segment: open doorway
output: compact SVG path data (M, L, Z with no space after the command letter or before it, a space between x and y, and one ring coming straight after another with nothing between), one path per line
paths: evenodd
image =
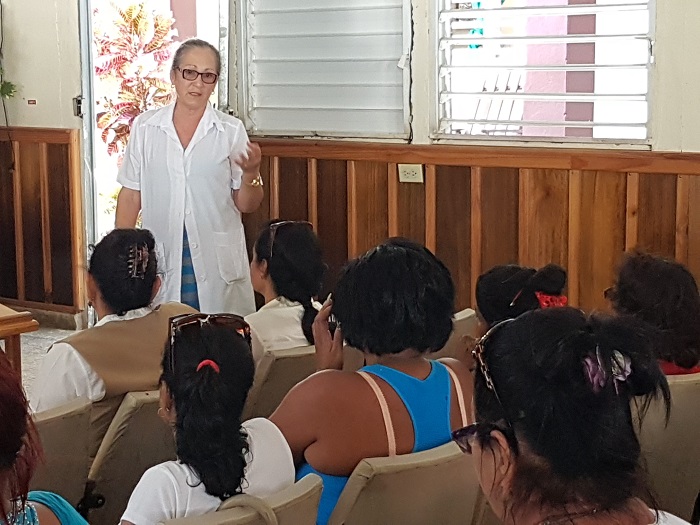
M83 84L91 86L86 92L86 127L85 138L86 158L92 158L91 194L94 200L86 206L88 210L93 210L94 224L87 227L96 242L113 228L117 194L119 189L116 178L134 118L145 111L167 105L172 101L173 92L169 76L172 58L180 42L192 37L201 38L220 48L223 58L227 57L228 0L113 0L106 2L87 1L86 7L88 23L83 25L85 44L89 43L88 60L83 74L89 76ZM214 92L212 103L216 106L226 105L228 75L224 66L219 82L220 88Z

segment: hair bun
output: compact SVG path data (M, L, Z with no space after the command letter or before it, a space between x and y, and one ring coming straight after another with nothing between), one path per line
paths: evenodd
M548 264L533 274L526 285L529 290L543 292L552 295L562 295L567 281L567 273L563 268L555 264Z

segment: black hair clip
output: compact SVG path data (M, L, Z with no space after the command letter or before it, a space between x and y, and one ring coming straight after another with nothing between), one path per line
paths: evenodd
M128 269L130 278L135 279L144 279L148 265L149 259L149 251L146 244L139 245L135 244L129 248Z

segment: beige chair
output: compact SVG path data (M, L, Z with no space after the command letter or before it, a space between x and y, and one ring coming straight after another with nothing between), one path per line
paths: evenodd
M470 348L464 338L475 337L478 323L478 319L476 313L473 309L468 308L454 314L453 331L444 347L440 350L430 355L430 359L438 359L447 357L454 358L464 361L467 359L467 353Z
M88 477L89 459L89 433L91 409L91 402L86 398L79 398L57 408L34 414L34 421L43 447L45 461L38 469L30 483L30 490L43 490L57 493L73 505L77 505L83 495L84 488Z
M698 422L700 411L700 373L683 376L668 376L672 397L671 417L666 428L662 404L658 402L653 404L643 421L640 436L643 451L653 488L657 496L660 508L686 520L690 520L694 505L700 491L700 426Z
M263 499L245 495L237 496L231 498L222 503L218 511L201 516L169 520L164 523L168 525L315 525L322 488L322 482L320 476L310 475L284 490Z
M316 371L315 349L313 345L291 349L271 351L265 351L256 369L255 378L244 409L242 419L246 420L258 417L269 417L292 387L312 374Z
M100 504L102 496L105 502L100 506L89 510L89 522L93 525L113 525L118 523L127 505L130 495L143 474L148 468L163 462L176 459L176 452L173 431L157 416L159 391L128 393L124 398L101 444L89 473L83 504L89 508Z
M378 525L382 524L422 525L432 523L443 525L462 525L476 523L482 514L483 500L474 469L472 456L463 453L456 444L452 442L431 450L411 454L363 460L354 470L329 520L328 525Z

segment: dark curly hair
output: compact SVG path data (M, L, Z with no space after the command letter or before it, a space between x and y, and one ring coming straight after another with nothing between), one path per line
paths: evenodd
M139 229L114 229L93 247L89 262L88 273L93 277L106 304L116 315L123 316L129 311L147 306L151 303L153 287L157 277L157 260L154 237L149 230Z
M278 219L268 222L260 233L254 245L257 262L267 261L267 270L277 294L292 301L298 302L305 308L301 323L303 333L310 344L314 344L312 326L317 312L312 303L312 299L317 297L321 291L326 266L323 262L319 241L310 224L303 222L286 221ZM279 223L275 231L273 246L270 247L272 226Z
M577 502L603 510L618 510L632 498L641 497L653 501L644 471L640 464L640 446L633 422L631 401L638 398L637 404L642 418L652 398L662 396L668 417L670 405L669 387L656 359L645 324L629 316L587 316L579 310L567 307L530 311L497 327L484 343L483 355L493 383L493 390L489 389L482 366L476 368L474 398L478 439L483 447L489 447L492 430L502 431L515 454L517 467L508 508L511 514L516 507L533 501L543 506L565 509L566 504ZM595 387L586 364L595 364L605 372L605 381ZM630 374L613 379L615 364L621 359Z
M200 326L196 324L188 326L177 332L173 349L168 340L163 359L163 374L161 379L167 387L173 399L176 411L175 433L178 458L195 472L208 493L223 500L240 493L245 471L248 448L247 435L241 427L241 416L254 376L254 363L249 343L231 327L211 324ZM208 359L214 361L219 366L219 373L209 365L197 370L199 363ZM171 352L174 352L174 370L171 369Z
M42 455L41 446L31 417L19 374L13 369L4 353L0 351L0 420L2 424L0 435L0 486L5 491L0 498L0 523L10 525L25 506L31 478ZM13 502L18 501L20 505L14 505L10 508L5 508L7 497ZM7 522L8 515L11 520Z
M455 290L449 271L426 247L405 239L392 238L347 264L343 270L335 291L333 311L341 327L344 338L352 346L375 355L394 354L409 348L422 352L432 352L442 348L452 332Z
M658 358L688 369L695 367L700 361L700 296L695 279L685 266L675 261L645 253L635 252L626 257L619 270L615 284L606 295L611 302L615 311L636 316L659 330L657 336L661 338L661 344L657 345Z
M549 264L538 270L533 268L514 265L495 266L479 277L476 284L476 299L478 311L489 326L505 319L514 318L527 311L541 308L535 293L540 292L551 295L561 295L566 285L567 277L566 271L558 265Z

